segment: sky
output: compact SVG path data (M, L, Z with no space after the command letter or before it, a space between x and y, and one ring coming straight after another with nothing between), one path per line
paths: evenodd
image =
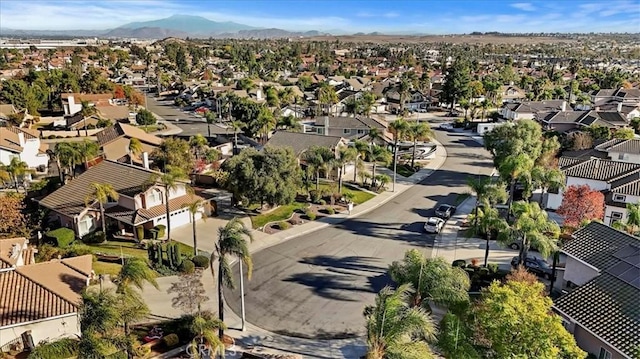
M42 30L99 30L115 28L130 22L154 20L177 14L198 15L214 21L231 21L256 27L279 28L287 30L308 30L358 32L450 34L470 33L474 31L525 32L627 32L640 33L640 0L585 1L581 0L532 1L478 0L415 0L411 1L399 0L264 0L260 1L238 0L231 1L211 0L129 0L86 1L76 0L57 1L23 0L0 0L0 27L15 29Z

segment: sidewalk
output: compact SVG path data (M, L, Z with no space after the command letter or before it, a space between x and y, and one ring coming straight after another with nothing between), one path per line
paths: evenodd
M251 353L279 354L288 353L301 355L305 358L314 358L333 359L337 358L358 359L366 352L366 343L364 338L358 338L338 340L317 340L298 338L281 335L264 330L249 323L245 325L245 332L241 331L241 318L227 306L225 306L225 322L229 329L225 332L236 339L238 346ZM362 204L354 207L351 214L341 213L293 227L287 230L271 235L253 229L254 241L248 245L250 252L254 253L286 241L321 229L367 213L383 205L415 184L421 181L443 165L447 155L446 150L440 143L436 143L437 147L434 158L422 169L408 178L398 176L395 192L389 190L382 193ZM210 300L205 303L205 307L217 311L217 295L215 291L215 282L210 271L206 271L202 277ZM172 301L164 294L165 300L158 298L153 300L153 306L150 305L151 313L157 315L166 316L178 314L175 309L167 309L167 303ZM187 244L192 244L191 228L185 232L190 234L173 237ZM201 235L199 239L199 248L206 251L212 250L213 243L206 243ZM207 231L210 238L213 234L213 227L224 225L224 220L210 218L215 221ZM250 229L250 218L246 215L243 220ZM147 293L160 294L152 287ZM380 167L380 173L393 172ZM173 229L173 233L178 233L178 229ZM160 291L166 293L166 289Z

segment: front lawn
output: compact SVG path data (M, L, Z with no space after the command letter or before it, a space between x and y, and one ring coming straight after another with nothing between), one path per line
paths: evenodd
M277 208L267 213L256 215L251 217L252 227L255 229L262 227L270 222L276 221L280 221L285 220L291 216L296 210L305 208L308 205L305 203L295 202L288 205L284 205Z
M138 125L138 127L144 130L148 133L156 132L158 131L165 130L166 128L166 126L162 124L155 124L153 125Z
M365 202L376 196L372 193L361 190L348 187L343 184L342 194L350 193L353 197L353 203L357 205ZM330 183L320 183L319 188L321 192L326 192L331 193L335 190L337 190L337 185ZM310 187L310 190L315 190L315 184Z
M130 241L107 241L101 244L86 244L93 254L101 253L103 254L119 256L122 254L125 258L130 257L136 257L144 259L148 259L148 253L146 249L137 247L137 243ZM121 266L119 263L96 261L93 265L94 271L98 274L107 274L116 275L119 273ZM191 255L193 252L193 248L180 242L178 242L182 254Z

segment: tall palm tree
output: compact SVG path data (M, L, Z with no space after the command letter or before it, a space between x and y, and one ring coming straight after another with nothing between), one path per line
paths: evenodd
M330 106L338 103L339 101L335 88L327 83L323 83L319 89L318 100L320 104L325 106L328 108L327 112L330 116Z
M94 115L97 114L97 110L94 106L90 105L88 101L82 101L81 104L82 107L81 112L82 117L83 115L83 120L85 132L85 136L89 137L88 136L88 129L86 123L86 118Z
M156 281L156 274L149 266L146 260L136 257L132 257L126 259L115 281L117 285L116 290L117 293L123 293L132 289L132 287L138 288L139 290L143 290L145 283L148 283L157 289L160 289Z
M370 141L370 144L373 146L377 140L379 140L383 138L383 134L381 130L377 128L373 127L372 129L371 127L367 135Z
M369 144L361 140L355 140L353 146L357 152L357 156L354 165L354 182L358 181L357 180L358 171L363 170L364 164L363 166L363 161L364 161L370 148Z
M234 154L237 154L238 146L238 134L242 129L246 128L246 124L243 122L239 120L233 120L232 118L232 120L228 122L228 125L231 130L233 130L234 140Z
M508 217L511 218L511 209L515 192L515 186L519 180L523 180L527 181L530 177L530 172L533 167L535 161L525 154L520 154L515 156L508 156L500 166L498 169L503 180L509 184L509 189L508 208L509 212Z
M499 241L505 242L512 238L520 238L520 244L519 263L522 263L526 257L531 246L535 246L543 257L549 257L557 248L557 243L560 232L560 229L557 223L548 218L548 214L535 202L530 202L519 201L513 204L513 210L516 219L508 231L501 232L499 236Z
M491 107L491 103L487 98L480 103L480 106L482 110L482 118L485 122L486 120L486 110Z
M228 260L230 256L236 257L246 265L247 269L247 278L251 278L253 267L252 259L249 251L247 239L252 243L253 237L250 231L239 218L235 217L224 226L218 229L218 239L215 248L215 253L212 254L211 260L212 264L217 255L218 263L218 302L219 306L218 310L220 323L224 321L223 285L228 288L235 289L235 285L231 271L231 267ZM222 340L224 336L224 328L219 326L218 337ZM212 275L214 275L213 264L211 267Z
M310 169L315 172L316 187L316 191L320 190L319 189L319 185L320 171L325 170L325 176L326 174L326 169L332 166L331 164L336 158L335 154L329 148L320 146L313 146L302 154L302 158Z
M130 164L133 164L133 159L134 155L135 157L140 156L143 152L144 150L142 144L140 140L136 138L131 138L128 147L129 156Z
M408 136L413 143L413 150L411 166L414 167L417 147L417 141L428 141L433 138L434 134L432 130L428 124L424 123L415 122L410 124L407 133Z
M559 169L555 168L547 168L539 166L534 166L531 172L531 177L533 186L541 189L541 192L539 200L539 205L543 208L543 202L545 193L551 188L564 188L566 183L565 178L564 172Z
M272 111L265 107L261 107L257 117L255 121L256 125L263 137L262 138L263 144L267 143L269 132L276 126L276 121Z
M375 188L375 181L377 164L382 163L386 166L391 162L392 156L390 152L385 148L380 146L375 145L370 148L367 154L368 160L373 163L372 172L372 188Z
M191 214L192 230L193 238L194 256L198 254L197 241L196 219L196 215L202 212L202 210L210 206L209 202L199 199L193 201L184 205L183 207L188 209L189 213ZM205 213L202 213L201 217L203 221L206 221Z
M400 103L400 113L403 113L405 108L405 103L411 89L411 84L409 80L405 78L403 78L400 82L398 86L398 91Z
M101 221L101 225L102 231L106 233L106 221L104 207L110 200L117 201L119 197L118 192L114 189L112 185L108 183L98 183L94 182L90 184L90 194L85 197L85 205L88 206L93 202L97 202L99 205Z
M188 176L179 168L168 165L165 173L155 173L151 175L147 185L148 188L159 184L164 190L164 197L165 211L167 222L167 237L170 242L171 240L170 204L170 192L179 189L180 184L184 185L187 191L191 191L191 187L185 182L188 180Z
M51 161L54 161L56 168L58 172L60 183L62 186L64 183L64 174L62 170L62 166L60 158L55 150L55 148L53 149L50 148L46 150L46 152L49 157Z
M67 168L68 174L73 177L75 177L75 168L78 164L82 162L82 155L78 149L78 147L68 142L60 142L55 145L54 150L58 160L63 166Z
M81 142L75 142L70 145L75 148L76 156L80 158L86 169L89 162L97 157L99 153L99 147L98 143L90 140L85 139Z
M425 310L419 307L409 307L408 300L413 290L410 284L402 284L395 290L388 286L382 289L376 297L375 305L365 307L364 312L366 323L368 351L365 359L402 358L422 358L426 359L434 357L426 341L435 339L436 328L432 320Z
M626 205L627 213L627 218L623 221L615 221L611 226L619 230L623 230L630 234L635 235L640 228L640 203L627 203Z
M343 178L344 168L347 164L355 161L358 154L356 149L352 147L346 147L339 150L338 156L333 163L335 167L338 171L338 193L342 193Z
M19 178L29 173L33 173L33 170L29 169L27 162L22 161L17 157L13 157L10 162L9 165L5 166L4 170L10 175L15 187L16 192L19 192Z
M197 135L193 136L189 139L189 143L190 147L193 152L196 159L200 159L205 151L207 147L208 143L208 140L201 134L195 134Z
M469 234L474 236L479 235L485 236L486 244L484 262L484 266L487 267L490 247L490 240L492 240L495 233L500 233L508 230L509 226L505 219L502 218L498 210L492 207L488 200L485 200L483 208L479 210L476 206L475 215L471 215L473 219Z
M389 130L392 134L394 143L393 159L394 169L393 167L394 175L394 186L397 175L398 148L398 142L406 138L406 134L409 128L409 123L400 117L394 121L389 124Z

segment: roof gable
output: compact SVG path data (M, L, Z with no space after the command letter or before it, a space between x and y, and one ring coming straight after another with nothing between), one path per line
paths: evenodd
M291 147L296 155L296 157L311 147L318 146L327 147L333 149L345 142L345 139L341 137L327 136L312 134L283 131L277 131L269 140L265 146L268 147Z
M562 169L567 177L572 177L595 180L598 181L611 182L621 178L640 171L640 164L629 163L597 158L592 158L564 168Z
M578 259L600 270L605 270L618 260L613 256L619 249L628 245L640 245L640 239L597 222L591 222L586 226L573 233L572 239L563 246L562 251L568 255Z

